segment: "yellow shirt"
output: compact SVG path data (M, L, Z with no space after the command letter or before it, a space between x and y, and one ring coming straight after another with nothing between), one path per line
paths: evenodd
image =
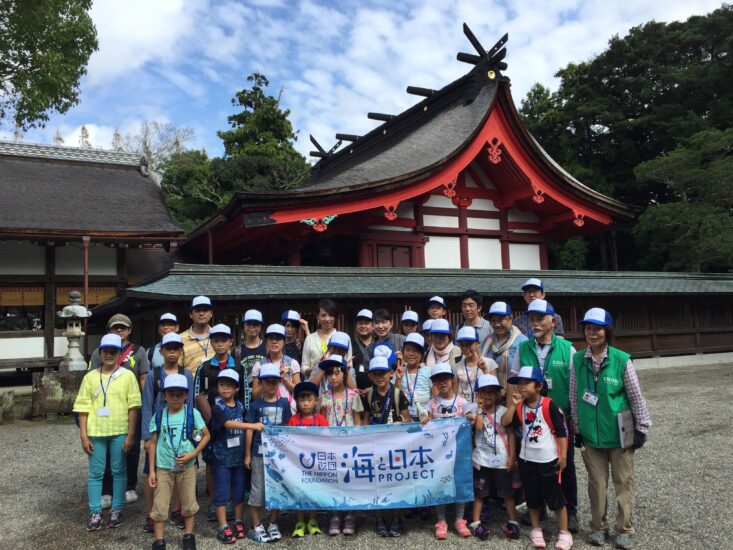
M204 360L212 357L216 354L210 344L210 340L208 337L201 339L197 338L190 329L180 333L183 344L183 348L179 363L195 376L197 370Z
M101 385L100 381L100 371L96 369L89 372L83 378L73 409L76 413L87 413L87 435L91 437L99 437L114 436L128 433L128 413L129 409L141 407L141 397L138 382L133 372L125 368L119 368L111 374L101 374ZM109 414L105 417L104 408L108 409Z

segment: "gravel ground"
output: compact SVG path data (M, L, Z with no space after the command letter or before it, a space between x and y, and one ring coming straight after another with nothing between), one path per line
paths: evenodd
M681 368L641 371L640 376L654 424L648 443L637 455L637 527L636 548L656 549L677 548L733 548L733 521L729 512L733 490L733 469L728 462L732 432L733 364L699 369L694 377ZM79 444L77 428L66 419L53 423L24 421L0 426L0 463L3 467L0 489L0 525L0 549L137 549L150 547L151 537L141 531L145 507L140 501L126 507L126 522L120 529L88 533L83 528L86 517L86 461ZM305 549L329 542L348 548L424 548L438 543L433 537L432 522L405 522L406 533L399 539L380 539L373 534L373 519L361 516L357 536L332 538L325 535L280 543ZM584 540L589 513L583 461L578 456L579 515L583 530L576 537L576 548L591 548ZM195 530L199 549L221 548L210 525L200 512ZM509 541L502 535L496 535L488 542L495 548L530 548L528 528L524 528L520 541ZM443 546L479 547L477 538L460 541L454 533ZM171 526L166 526L169 547L179 549L182 533ZM554 547L557 529L549 519L544 525L549 547ZM288 516L280 524L284 532L289 532L293 519ZM500 516L491 523L494 530L499 528L504 518ZM615 516L615 506L610 499L611 525ZM208 502L207 497L199 497L202 509ZM328 519L324 514L320 522L324 527ZM701 379L712 382L704 385L695 382ZM236 546L255 544L239 541Z

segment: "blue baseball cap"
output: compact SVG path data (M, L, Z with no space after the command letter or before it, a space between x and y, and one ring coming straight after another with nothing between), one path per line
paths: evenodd
M272 363L267 363L261 366L260 371L258 377L259 379L274 378L281 379L280 366Z
M410 344L414 345L418 347L423 351L425 347L425 341L424 337L420 334L416 332L407 335L404 342L403 349L405 345Z
M430 378L432 379L435 377L442 375L448 375L452 377L455 376L452 368L449 363L444 362L440 363L437 363L431 367Z
M600 326L611 326L613 323L613 319L609 312L601 308L590 308L585 314L583 320L579 322L581 326L585 324L592 324Z
M178 323L177 316L172 313L163 313L160 317L158 323L159 324L161 324L165 322L169 322L177 325Z
M193 298L190 309L194 309L198 307L207 308L214 308L211 300L209 297L201 295Z
M370 360L368 372L381 371L391 371L389 363L386 357L382 356L375 356Z
M218 375L218 380L224 379L233 382L238 386L240 385L240 378L238 373L233 369L223 369Z
M531 287L536 287L540 289L540 290L544 292L544 288L543 284L541 280L537 278L530 278L523 284L522 289L524 291Z
M123 349L122 348L122 341L120 336L116 334L107 334L102 337L99 347L99 349L107 348L111 348L119 350Z
M228 325L224 324L217 324L210 330L209 334L209 338L212 338L216 336L224 336L229 339L233 338L232 337L232 333L231 329Z
M448 321L444 319L434 319L430 327L430 334L451 334L450 326Z
M533 380L541 383L544 387L546 384L545 380L540 369L536 367L528 366L522 366L519 372L515 376L508 378L507 383L512 384L517 384L521 380Z
M264 324L263 315L259 310L254 309L250 309L245 312L242 319L244 323L255 323Z
M531 313L536 313L544 315L554 315L555 313L553 306L548 302L546 300L536 299L529 304L527 310L528 314Z
M441 297L436 295L428 299L428 307L433 303L437 304L442 307L446 309L446 304L444 299Z
M493 388L499 390L503 388L496 377L491 374L481 374L478 378L476 385L478 390L486 388Z
M477 329L472 326L465 326L460 328L456 336L455 341L459 343L464 342L476 342L480 340Z
M174 344L180 347L184 345L181 336L176 333L167 333L162 337L161 344L161 348L169 345Z
M290 321L290 322L299 323L301 318L300 314L296 311L292 310L288 310L282 314L281 319L283 323Z
M318 363L318 367L323 370L327 370L330 366L337 366L342 369L347 367L347 362L343 356L334 354Z
M272 324L267 327L265 333L265 337L274 336L279 336L285 338L286 334L285 327L280 324Z
M350 338L347 334L343 332L337 331L332 334L328 341L328 347L337 347L346 350L348 350L350 346Z
M497 315L504 316L512 315L512 310L510 306L505 302L494 302L490 307L488 314L489 316L493 315Z
M401 319L401 323L408 322L412 322L416 324L419 324L419 318L417 312L413 311L406 311L402 314Z
M389 342L384 342L374 347L373 356L376 357L380 356L386 358L388 363L388 366L392 367L396 363L397 357L394 350L392 346Z
M178 389L189 391L188 382L185 376L181 374L175 373L176 374L167 375L164 381L163 386L163 390Z

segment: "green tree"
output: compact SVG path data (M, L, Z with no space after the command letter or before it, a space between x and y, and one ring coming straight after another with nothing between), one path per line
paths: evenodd
M205 151L189 150L173 154L163 165L163 173L161 181L161 188L164 194L166 203L174 220L184 231L189 232L206 219L213 215L231 199L231 193L226 193L219 185L213 174L211 167L211 162Z
M49 118L49 112L56 111L63 114L79 102L79 80L86 72L86 67L90 54L97 49L96 30L88 13L93 0L0 0L0 121L9 121L25 130L32 127L43 126Z

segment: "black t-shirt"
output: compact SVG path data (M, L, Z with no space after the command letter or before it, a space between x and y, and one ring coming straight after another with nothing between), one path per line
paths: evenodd
M299 340L295 340L285 344L283 352L285 356L286 355L295 360L301 365L302 359L302 342Z
M368 364L365 358L365 351L367 347L362 345L360 340L357 338L352 338L352 344L353 356L352 363L355 375L357 388L361 390L367 389L372 386L368 374Z
M245 369L249 373L257 362L265 358L266 354L266 344L264 340L256 347L252 348L247 347L245 343L242 343L240 349L240 363Z
M389 411L392 410L392 419L396 422L403 421L399 411L408 409L409 404L403 392L399 392L398 404L394 396L395 390L394 386L390 384L390 388L387 394L383 396L379 394L375 387L369 392L360 396L364 410L370 415L370 424L386 424L389 417ZM385 400L388 396L390 401L388 405L385 404Z

